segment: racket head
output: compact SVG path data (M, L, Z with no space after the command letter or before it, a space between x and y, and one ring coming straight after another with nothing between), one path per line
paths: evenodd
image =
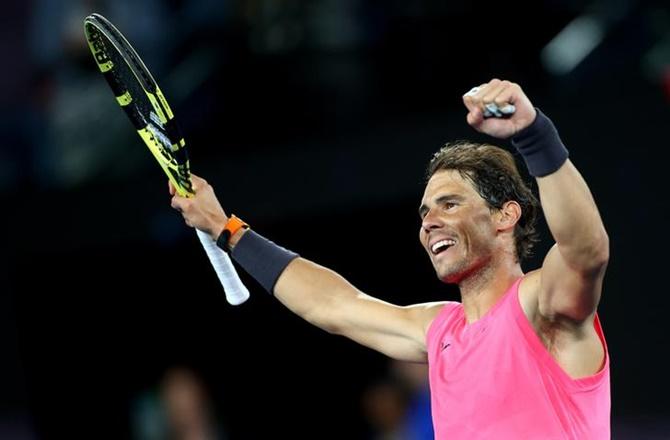
M113 92L118 103L125 112L140 136L176 189L177 193L182 196L190 196L194 194L190 177L190 168L185 141L178 126L173 113L158 85L144 63L130 43L112 23L100 14L94 13L84 19L84 29L89 48L100 71L104 76Z

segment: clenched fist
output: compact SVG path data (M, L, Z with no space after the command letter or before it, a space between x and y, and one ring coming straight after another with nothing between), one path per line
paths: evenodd
M463 97L463 101L468 110L467 122L478 131L500 139L505 139L511 137L531 124L536 116L536 111L528 98L518 84L508 81L502 81L498 79L492 79L489 83L483 84L467 93ZM503 110L497 117L488 117L491 107Z

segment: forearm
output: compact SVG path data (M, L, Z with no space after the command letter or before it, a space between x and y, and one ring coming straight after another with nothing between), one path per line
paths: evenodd
M592 195L584 179L571 161L567 160L556 172L537 178L540 198L544 214L551 233L558 246L559 250L567 263L577 270L590 271L599 269L608 259L609 248L608 238L603 223Z
M607 259L608 239L594 200L584 179L568 158L568 151L564 146L552 122L538 110L536 120L528 127L514 137L512 142L522 155L531 173L537 179L541 203L549 228L565 261L574 269L580 271L588 271L601 267Z
M342 333L342 320L337 318L341 305L359 296L360 292L340 275L333 271L303 258L297 258L284 270L277 281L273 292L275 297L293 312L309 322L331 333Z
M297 254L281 247L248 228L247 224L234 216L227 216L215 196L213 189L204 179L191 175L197 192L194 197L187 198L176 195L172 187L172 206L180 211L189 225L207 233L223 251L228 252L233 260L255 279L271 294L275 296L292 311L313 324L327 331L345 336L363 345L400 360L422 362L426 361L425 333L442 304L421 304L413 306L397 306L372 297L361 292L333 271L301 258Z
M279 257L285 258L285 262L274 268L275 274L269 277L267 271L258 269L259 265L269 263L267 255L257 259L258 263L254 264L255 256L240 257L241 248L235 249L247 230L241 230L232 236L229 242L232 255L236 260L274 296L293 312L313 324L329 332L336 332L337 311L340 304L348 300L354 299L361 293L338 274L331 270L303 258L294 258L289 261L289 257L282 257L281 251ZM243 242L242 246L249 246L248 242ZM266 247L267 241L260 246ZM271 247L276 249L276 245L272 244ZM248 248L245 253L249 253Z

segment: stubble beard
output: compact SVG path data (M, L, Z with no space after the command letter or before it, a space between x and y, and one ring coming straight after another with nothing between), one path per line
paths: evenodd
M479 272L489 263L490 259L482 255L478 256L467 255L463 256L457 256L457 260L452 262L435 262L434 265L439 279L445 283L450 284L460 284L462 281L475 275Z

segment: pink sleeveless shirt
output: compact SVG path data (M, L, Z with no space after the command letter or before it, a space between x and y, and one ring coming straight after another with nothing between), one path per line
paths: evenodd
M597 314L594 325L605 349L605 364L596 375L578 379L571 379L552 357L542 343L522 310L518 297L519 278L486 315L472 324L466 324L462 304L455 302L447 302L429 327L427 336L432 412L436 439L463 440L492 439L538 440L579 439L597 440L610 438L610 406L609 357L603 332Z

